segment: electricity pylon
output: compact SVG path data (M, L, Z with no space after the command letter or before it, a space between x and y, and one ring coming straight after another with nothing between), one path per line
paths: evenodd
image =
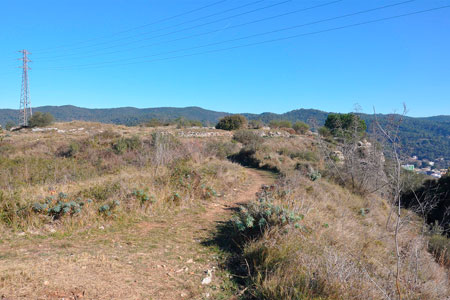
M23 56L18 60L22 60L23 63L21 67L18 67L23 69L22 76L21 96L20 98L19 121L19 126L27 126L29 119L32 115L32 111L30 99L28 71L30 68L28 64L31 60L28 59L28 55L31 53L24 49L24 50L19 51Z

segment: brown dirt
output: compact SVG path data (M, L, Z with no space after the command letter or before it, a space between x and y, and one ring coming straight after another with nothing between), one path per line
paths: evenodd
M32 237L26 236L6 241L0 245L0 299L196 299L227 299L226 286L227 274L217 268L218 260L218 251L201 243L214 232L216 223L228 219L232 213L231 209L238 204L252 200L262 184L270 184L274 177L269 173L247 168L248 180L228 195L221 197L199 209L185 210L175 216L142 221L131 226L113 226L71 236ZM212 282L208 285L201 285L206 270L213 270Z

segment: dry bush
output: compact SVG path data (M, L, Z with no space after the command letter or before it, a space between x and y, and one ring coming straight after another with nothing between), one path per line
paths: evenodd
M55 132L35 133L19 133L11 140L6 141L10 147L0 159L0 231L5 232L11 230L35 230L45 232L47 225L65 230L81 229L99 222L130 219L146 215L175 212L186 207L202 205L202 202L226 193L243 178L243 172L237 165L219 159L224 157L217 151L207 151L209 140L191 139L181 140L170 134L151 130L122 128L107 125L108 130L96 126L93 134L79 134L63 135ZM59 192L67 196L60 199ZM53 218L57 209L58 218ZM68 126L66 123L57 126ZM70 126L64 129L71 130Z
M389 203L374 195L370 199L356 195L337 185L324 180L312 181L297 173L287 175L273 190L275 203L304 216L298 228L290 226L274 226L265 232L261 238L245 243L244 250L244 257L250 266L253 289L248 293L259 299L396 299L395 275L396 267L395 244L392 236L393 232L384 227L389 213ZM402 253L402 271L400 275L401 288L404 299L444 299L448 294L448 276L444 268L438 265L427 251L427 244L421 233L421 224L413 218L408 223L403 224L402 233L399 237Z

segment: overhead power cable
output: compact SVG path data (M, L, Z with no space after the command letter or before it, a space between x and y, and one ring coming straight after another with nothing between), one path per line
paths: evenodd
M88 42L111 37L124 33L137 30L146 27L165 22L173 19L193 13L225 2L229 0L221 0L216 2L215 2L195 9L168 17L159 20L146 24L138 26L121 31L105 36L90 39L70 44L63 45L49 48L39 49L35 51L34 52L34 53L38 53L42 51L58 49L69 47L75 45L77 45L81 43L86 43Z
M202 27L234 18L249 14L268 9L287 3L294 0L282 0L284 1L274 3L266 6L261 7L229 16L196 25L176 30L170 32L157 35L142 39L119 44L108 47L106 48L120 47L120 46L132 44L156 38L170 35ZM107 44L112 42L116 42L129 39L128 37L111 41L98 43L91 45L89 45L73 48L69 50L76 50L94 47L101 45ZM164 29L171 28L172 26L165 28L142 33L138 35L132 36L135 37L146 35L163 30Z
M107 64L111 64L124 62L158 56L172 54L180 52L194 50L207 47L216 46L221 44L239 41L248 39L272 34L299 28L312 25L358 15L389 8L400 5L408 3L415 1L416 0L409 0L405 1L364 10L359 11L339 16L324 19L292 26L290 26L260 33L248 35L243 37L235 38L222 41L216 42L185 48L148 55L124 59L95 63L76 65L74 66L95 66ZM71 66L65 66L68 67L73 67Z
M196 56L206 54L219 52L231 50L241 48L264 44L288 40L313 35L336 31L359 26L381 22L411 16L434 11L450 8L450 4L445 6L442 6L403 14L366 21L331 28L288 36L262 41L240 45L224 48L216 49L200 52L182 55L150 60L126 63L104 66L97 66L96 68L124 65L139 64L160 61L176 59L180 58ZM47 69L48 70L61 70L68 69L68 67L63 67L59 68ZM83 67L82 65L80 66L71 66L74 67ZM93 69L90 67L86 69Z
M76 54L69 54L49 57L48 59L44 58L38 59L40 61L57 61L63 58L78 59L101 56L118 53L131 51L135 50L168 43L202 36L223 31L237 28L257 23L274 19L301 12L318 8L341 2L344 0L337 0L321 4L284 13L243 23L230 26L223 28L216 29L209 31L173 39L155 43L144 45L137 47L130 48L107 52L103 51L109 49L113 47L102 48L87 52L87 54L92 53L96 53L96 54L80 56ZM95 52L102 51L99 53ZM414 0L410 0L409 2Z

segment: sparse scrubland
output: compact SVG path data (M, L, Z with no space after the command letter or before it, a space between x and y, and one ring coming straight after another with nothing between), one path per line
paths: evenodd
M35 133L20 133L5 139L0 148L0 214L1 226L18 230L42 230L43 226L49 224L64 229L90 227L94 223L103 222L104 218L126 218L141 214L153 214L199 204L195 201L211 198L236 181L241 180L238 167L225 161L219 161L216 157L222 149L216 149L210 145L213 141L204 142L187 139L182 140L167 132L138 130L134 133L123 130L102 129L94 130L92 134L84 134L87 129L79 130L75 128L74 134L51 131ZM81 124L78 126L89 126L89 124Z
M390 191L381 183L386 181L383 156L378 145L365 142L361 135L351 144L346 137L335 138L318 136L309 132L304 124L294 124L295 130L284 124L272 124L275 130L261 129L260 124L249 124L253 129L240 129L230 134L224 130L130 127L74 122L53 125L61 131L19 131L4 138L0 145L0 294L10 299L32 298L34 293L43 299L56 299L62 296L94 299L238 299L398 299L400 290L401 299L449 299L449 269L429 251L430 230L416 212L403 209L401 226L397 236L401 259L396 256L394 205L389 199ZM264 170L264 174L274 174L278 180L265 178L254 170L244 169L242 165ZM206 267L212 275L212 284L201 285ZM224 123L225 129L235 129L231 120ZM447 243L435 236L433 246ZM85 277L74 283L69 280L71 276ZM400 266L397 289L396 276L398 261Z

